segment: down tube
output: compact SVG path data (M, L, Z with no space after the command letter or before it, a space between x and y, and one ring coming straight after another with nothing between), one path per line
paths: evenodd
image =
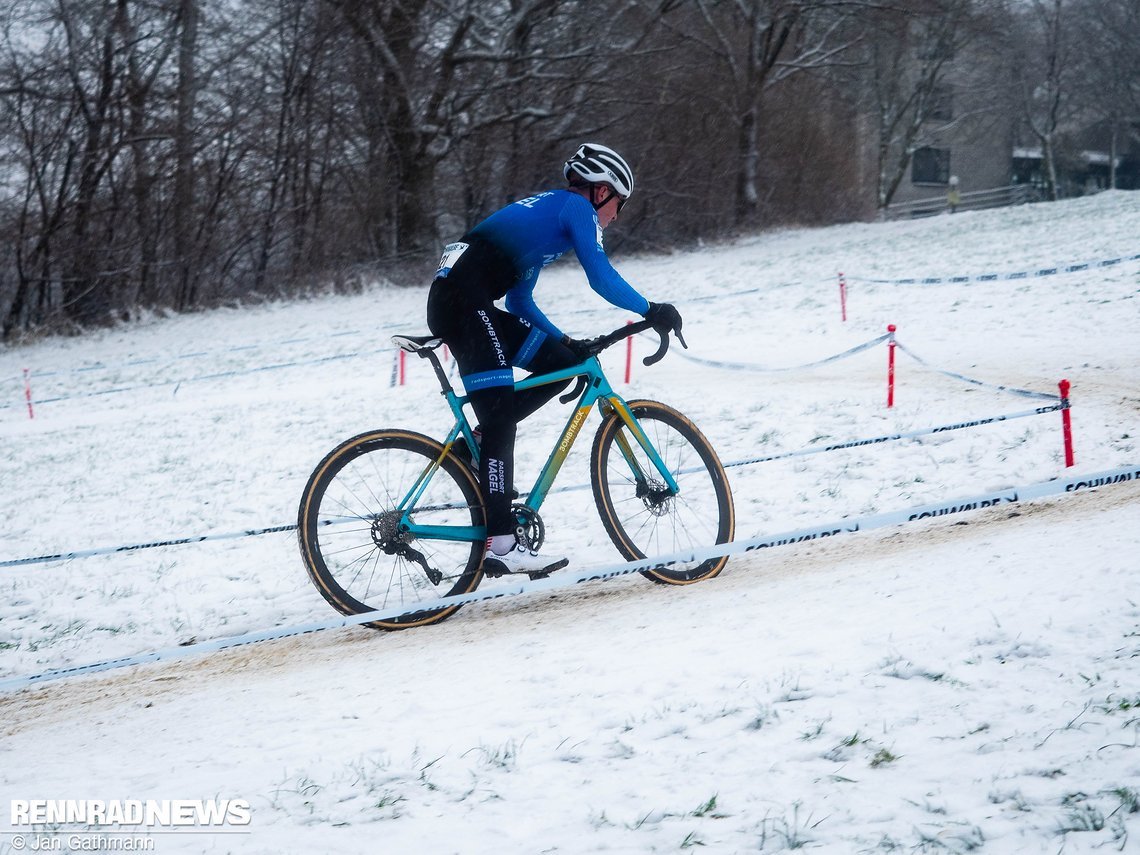
M680 488L652 443L625 401L615 395L607 397L607 399L656 468L674 496L680 493ZM619 433L615 438L624 457L636 475L638 466L626 439Z
M526 500L526 505L534 510L538 510L550 489L593 406L594 398L587 392L570 417L554 449L540 472L535 484Z

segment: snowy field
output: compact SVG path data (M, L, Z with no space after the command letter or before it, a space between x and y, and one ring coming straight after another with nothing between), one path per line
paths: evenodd
M733 559L719 579L679 589L633 576L469 606L441 625L392 635L348 628L0 693L0 855L69 837L21 836L7 825L11 799L238 799L250 802L253 819L236 833L119 835L161 853L767 852L1140 852L1140 484L1134 481L1051 499L761 551ZM1058 412L840 451L730 467L740 539L1140 463L1140 260L1039 277L1035 271L1140 254L1140 193L1111 192L1085 199L905 222L774 232L693 252L617 259L618 268L650 299L677 303L690 347L620 385L624 352L615 347L604 362L622 393L670 402L700 425L726 463L1031 410L1049 403L1008 389L1056 395L1059 379L1071 380L1076 467L1065 470ZM210 312L0 350L0 561L292 524L307 474L334 444L365 429L400 426L440 435L448 416L427 366L409 360L406 385L393 385L392 332L423 332L424 287L377 286L362 295ZM305 574L290 532L0 567L0 680L333 617ZM575 569L618 563L586 490L554 493L543 508L550 553L571 555ZM572 260L544 272L538 302L573 335L597 335L628 319L590 293ZM519 440L519 484L526 490L568 411L555 403L526 423ZM886 408L887 345L805 368L882 335L898 325L896 406ZM559 486L585 485L589 427L560 475ZM961 277L969 283L900 284L883 280ZM847 322L841 321L837 272L847 274ZM24 402L27 368L35 419Z

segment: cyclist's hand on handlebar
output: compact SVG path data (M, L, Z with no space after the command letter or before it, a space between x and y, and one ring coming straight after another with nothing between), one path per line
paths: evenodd
M687 347L681 333L683 321L679 311L670 303L651 303L644 317L652 324L655 331L662 336L667 336L669 332L673 332L683 346Z
M600 337L591 339L574 339L565 335L560 343L571 351L577 360L582 361L594 355L598 352L598 345L600 341Z

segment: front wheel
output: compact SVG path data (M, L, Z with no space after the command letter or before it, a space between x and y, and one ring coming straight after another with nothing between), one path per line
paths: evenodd
M651 556L696 550L732 541L735 524L733 501L727 477L716 453L701 432L683 414L659 402L639 400L627 404L681 490L675 494L668 489L658 471L621 417L615 411L604 420L595 437L591 460L591 478L594 495L605 528L621 554L631 561ZM716 576L727 563L727 555L641 571L646 577L660 583L687 584Z
M482 577L483 542L415 538L400 525L405 512L397 507L426 473L428 478L410 516L421 525L483 527L485 523L477 482L469 469L449 454L444 458L443 446L426 436L403 430L381 430L354 436L329 453L311 475L300 502L298 528L301 553L310 578L326 600L341 614L354 615L376 610L404 610L404 614L368 623L369 627L392 630L435 623L451 615L459 607L429 608L440 598L474 591ZM443 464L431 471L440 458Z

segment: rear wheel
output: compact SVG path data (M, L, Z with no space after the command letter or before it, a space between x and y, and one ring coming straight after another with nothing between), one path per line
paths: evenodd
M604 420L595 437L591 461L591 477L594 495L604 526L621 554L630 560L700 549L732 541L734 533L734 508L727 477L716 453L700 431L684 415L662 403L641 400L628 402L629 407L681 490L675 494L669 490L656 468L621 418L615 412ZM641 572L647 577L660 583L687 584L716 576L727 563L727 555L683 563Z
M408 614L370 622L367 626L383 629L401 629L438 622L453 614L459 607L429 608L438 598L473 591L480 581L484 541L419 540L400 528L402 512L396 507L431 464L443 455L443 446L426 436L402 430L384 430L362 434L341 444L324 458L308 480L299 508L298 529L301 552L308 574L324 598L342 614L353 615L375 610L404 609ZM426 525L485 526L477 482L467 466L448 455L431 477L411 516L416 523Z

